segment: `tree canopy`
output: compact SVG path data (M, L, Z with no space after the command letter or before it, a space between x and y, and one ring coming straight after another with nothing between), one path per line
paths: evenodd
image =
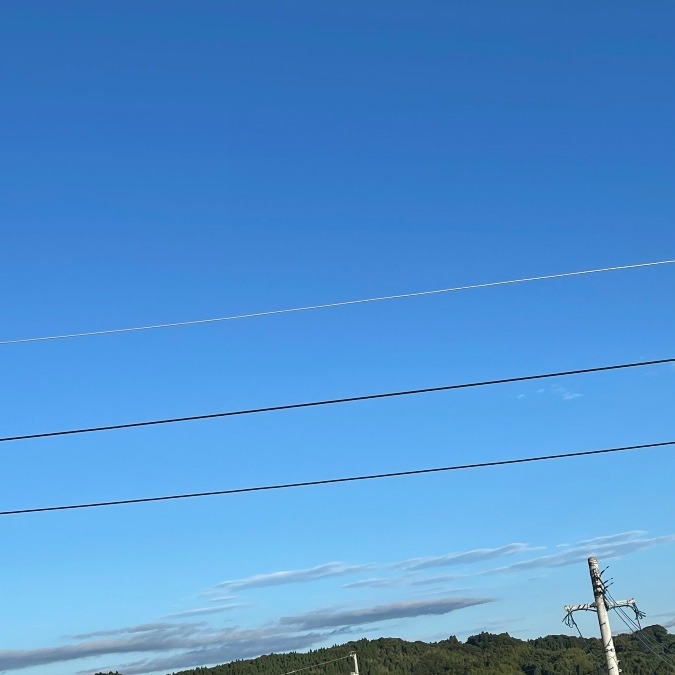
M531 640L520 640L505 633L499 634L482 633L470 637L463 643L452 636L437 643L409 642L395 638L365 639L303 653L271 654L254 659L237 661L213 667L180 671L177 675L279 675L302 669L305 675L350 675L352 663L350 659L342 659L316 668L314 664L346 656L353 651L358 655L360 675L600 675L606 672L600 639L562 635L552 635ZM615 646L623 672L632 675L672 675L675 671L675 637L660 626L654 624L636 633L615 636Z

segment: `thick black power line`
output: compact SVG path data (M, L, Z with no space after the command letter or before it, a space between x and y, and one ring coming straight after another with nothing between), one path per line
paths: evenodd
M405 396L488 386L600 372L671 363L675 363L675 357L655 360L635 362L531 375L422 388L315 401L205 414L110 425L4 437L0 437L0 442L7 442L108 431L159 425L262 413L323 406Z
M495 461L384 473L317 480L222 490L109 501L0 511L0 516L93 508L174 500L286 489L398 477L471 469L510 465L605 454L634 450L642 450L675 445L675 440L669 441L566 453Z

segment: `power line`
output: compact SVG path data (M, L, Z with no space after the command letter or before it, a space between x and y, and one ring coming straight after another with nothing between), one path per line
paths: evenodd
M351 654L344 656L340 657L326 661L321 662L308 666L287 672L282 675L293 675L296 673L302 672L317 667L333 663L351 658Z
M619 606L615 608L621 620L631 633L642 645L646 650L656 657L671 670L675 673L675 665L665 655L658 652L655 648L658 648L658 644L648 635L644 632L638 620L637 622L627 613L623 607ZM612 603L617 603L606 588L605 593Z
M434 295L446 293L517 284L585 275L673 264L675 259L601 268L483 283L383 296L282 309L203 319L130 327L43 336L2 340L0 345L59 340L170 328L237 320L341 307L362 304Z
M671 670L671 672L675 672L675 665L664 655L655 650L653 640L644 633L642 628L638 626L636 627L630 616L624 611L620 611L620 618L634 637L641 643L643 647Z
M560 459L600 455L626 451L650 449L675 445L675 440L668 441L565 453L513 459L403 471L325 479L308 481L212 491L108 501L53 506L0 511L0 516L82 509L186 499L287 489L399 477L500 466L504 466Z
M205 414L92 427L1 437L0 442L9 442L125 429L236 416L323 406L413 395L529 381L567 376L625 369L670 363L675 363L675 357L655 360L625 363L580 369L498 379L455 384L409 390L404 390L306 402Z
M659 647L655 640L645 632L640 624L639 619L640 615L645 616L640 613L636 613L636 621L627 613L623 607L618 606L614 608L620 616L620 618L634 637L650 652L669 667L671 670L675 671L675 665L663 655L654 649ZM614 603L617 603L606 587L605 592L608 598Z

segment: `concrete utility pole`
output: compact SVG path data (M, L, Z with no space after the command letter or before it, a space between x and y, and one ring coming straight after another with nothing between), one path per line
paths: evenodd
M609 675L619 675L620 671L612 636L609 620L605 595L605 589L601 578L597 559L591 556L588 560L589 568L595 602L596 611L598 618L602 641L605 653Z
M608 610L618 607L631 607L638 617L645 615L638 610L634 599L609 602L606 598L606 586L602 580L596 557L589 557L588 562L595 602L576 605L566 605L565 609L567 613L564 622L570 626L576 626L573 616L574 611L593 611L597 614L607 666L608 675L619 675L621 672L615 650L608 615Z
M356 652L353 652L348 655L352 657L354 666L354 671L349 675L359 675L359 671L357 657Z

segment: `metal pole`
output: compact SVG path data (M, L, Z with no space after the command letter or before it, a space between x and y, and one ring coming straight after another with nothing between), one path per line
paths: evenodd
M608 671L609 675L619 675L621 672L615 650L608 615L604 587L600 574L598 566L598 560L594 557L589 557L588 562L593 591L603 647L606 659Z

